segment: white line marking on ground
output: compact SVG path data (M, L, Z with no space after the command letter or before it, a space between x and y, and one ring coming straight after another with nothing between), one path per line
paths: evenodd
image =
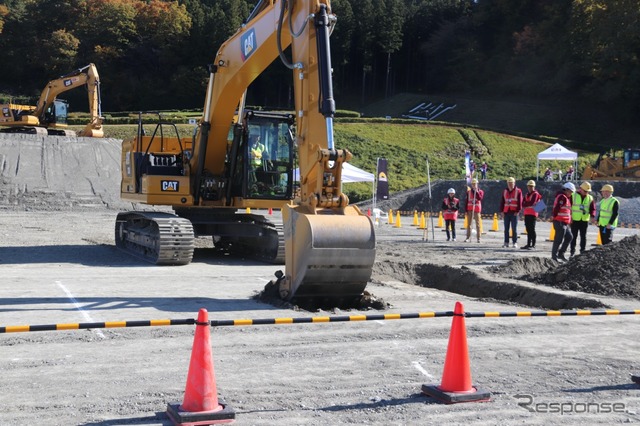
M429 372L424 369L418 361L415 361L412 363L415 368L425 376L430 379L433 380L435 380L435 376L434 378Z
M67 296L71 301L87 322L96 322L92 318L87 312L83 310L80 304L73 295L60 281L56 281L56 284L64 291ZM106 337L100 329L95 329L91 331L93 331L100 337L104 339Z

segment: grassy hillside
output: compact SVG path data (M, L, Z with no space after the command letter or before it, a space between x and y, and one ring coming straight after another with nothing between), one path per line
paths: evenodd
M338 146L350 148L354 155L351 164L374 173L376 169L376 159L380 157L387 158L389 183L391 193L425 184L427 180L427 156L429 160L429 171L432 179L464 179L464 152L469 150L474 161L478 163L486 161L490 167L488 179L502 179L512 176L519 180L535 178L537 154L551 145L551 143L483 130L452 126L395 122L385 123L336 123L336 142ZM345 186L345 190L353 201L369 198L371 193L371 185L364 183L353 183ZM597 155L593 153L579 152L579 171L589 162L594 162ZM566 170L570 163L565 162L545 161L540 164L542 170L548 166L555 170Z
M390 191L395 192L423 185L427 182L427 171L426 160L428 156L431 179L464 179L464 153L469 149L473 160L479 163L486 161L490 167L488 178L501 179L512 176L519 180L536 177L536 155L552 143L467 127L421 123L400 120L378 121L362 119L335 123L335 134L336 146L349 149L354 155L350 163L375 174L377 158L386 158L388 162L388 172ZM372 183L349 183L343 188L353 202L371 198ZM136 125L105 125L105 137L124 139L133 137L136 133ZM579 171L588 162L594 162L597 154L580 152L579 159ZM570 165L566 162L542 162L541 168L565 169ZM194 127L184 124L177 124L182 136L191 136ZM71 126L78 131L82 126Z

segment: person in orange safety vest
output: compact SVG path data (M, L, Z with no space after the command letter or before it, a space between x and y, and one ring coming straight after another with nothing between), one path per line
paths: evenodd
M467 189L465 208L466 214L469 218L467 222L467 230L465 242L470 242L472 232L471 229L473 221L475 219L477 235L477 242L480 243L481 233L481 227L480 223L481 219L482 203L484 195L484 191L478 188L478 179L474 178L471 183L471 188Z
M564 254L573 238L570 226L572 209L572 195L575 191L575 184L568 182L563 185L562 190L557 193L554 202L552 214L555 237L552 246L552 259L556 261L560 260L567 261Z
M523 211L525 227L527 235L527 244L520 248L529 250L535 248L537 236L536 231L536 226L537 218L539 214L535 207L542 200L542 196L536 189L536 183L532 179L527 182L528 193L524 195L523 204Z
M511 230L511 237L514 248L517 248L517 238L518 240L517 230L518 216L522 208L523 198L522 191L515 186L515 178L509 177L507 180L507 187L503 192L500 203L500 210L503 214L504 228L504 242L503 247L509 247L510 228Z

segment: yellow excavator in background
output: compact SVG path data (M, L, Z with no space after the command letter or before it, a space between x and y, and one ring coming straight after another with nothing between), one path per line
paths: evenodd
M75 132L67 129L67 121L68 105L66 101L56 98L59 94L85 85L88 90L90 121L77 136L103 138L100 91L100 82L97 67L93 64L89 64L48 83L40 96L36 106L23 105L15 103L0 104L0 126L7 126L0 131L6 133L27 133L45 135L76 136Z
M640 180L640 149L634 148L623 149L619 156L620 150L613 150L600 154L595 164L586 166L582 176L583 180Z
M278 271L276 284L282 299L355 299L361 296L370 278L375 257L375 233L371 219L351 204L341 189L342 164L351 158L350 151L334 147L333 118L335 112L329 37L336 20L328 0L263 0L258 3L242 27L220 47L211 68L202 118L193 138L181 138L174 126L160 121L152 132L146 132L140 122L137 137L123 142L121 196L123 200L150 205L172 206L173 212L132 211L120 213L116 219L115 238L117 247L156 264L187 264L193 259L194 236L213 236L214 247L233 253L278 263L285 259L285 272ZM278 57L292 71L295 100L295 114L245 110L244 98L249 85ZM276 223L271 216L252 213L249 209L282 209L283 223ZM300 186L294 196L293 175L296 156L299 162ZM291 45L292 62L285 57L284 50Z

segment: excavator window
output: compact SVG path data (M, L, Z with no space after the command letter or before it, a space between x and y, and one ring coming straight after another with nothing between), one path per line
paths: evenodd
M246 127L246 142L244 151L246 154L244 162L246 173L247 188L245 193L247 198L276 199L290 199L292 190L293 155L292 144L293 139L288 122L271 118L259 119L254 117Z

